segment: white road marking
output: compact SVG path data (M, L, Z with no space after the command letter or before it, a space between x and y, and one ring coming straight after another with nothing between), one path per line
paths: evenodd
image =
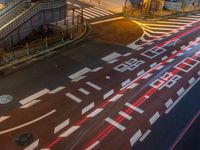
M77 89L82 93L86 95L89 95L90 93L90 92L82 88Z
M90 110L95 106L95 103L93 102L91 103L87 106L82 109L82 115L89 111Z
M70 119L68 119L64 121L54 128L54 134L58 132L68 125L69 125L69 123Z
M172 99L169 99L165 104L166 108L169 108L173 103Z
M194 83L195 82L195 78L193 76L188 82L190 85Z
M175 50L171 53L174 54L178 53L177 52L177 50Z
M0 123L4 121L9 118L11 117L9 116L3 116L1 117L0 118Z
M73 80L74 79L75 79L93 70L89 69L91 68L86 67L78 71L77 72L70 75L68 77Z
M132 118L133 117L128 114L122 111L120 111L119 114L120 115L127 119L127 120L131 120Z
M125 17L115 17L117 18L108 19L100 21L90 23L93 25L96 24L100 24L101 23L113 21L123 19Z
M87 76L80 76L80 77L73 79L72 82L77 82L85 78Z
M24 127L39 121L51 115L57 111L55 109L42 116L40 116L40 117L35 119L31 121L20 125L6 130L0 131L0 135L7 133L12 131L17 130Z
M95 142L87 148L84 150L91 150L95 147L101 142L97 141Z
M159 112L156 112L149 120L150 124L152 125L157 121L160 116Z
M146 73L146 75L141 78L143 79L147 79L153 75L153 74L148 73L147 75Z
M136 74L138 75L136 76L141 76L142 75L146 73L144 72L146 71L142 70Z
M81 99L68 92L69 93L64 94L67 96L78 103L81 103L83 101Z
M155 62L151 64L150 67L152 68L157 65L157 62Z
M114 52L102 58L103 61L109 62L116 59L117 57L118 59L121 55L121 54Z
M110 99L109 98L109 102L114 102L121 98L123 95L124 94L118 94L114 96Z
M99 114L99 113L103 111L103 108L98 108L94 110L94 111L87 115L88 119L90 117L94 117Z
M98 67L94 69L93 68L92 72L96 72L103 69L103 67Z
M114 90L113 89L111 90L105 94L103 96L104 99L106 99L112 95L113 93L114 95Z
M132 89L139 85L138 83L132 83L131 85L127 87L128 89Z
M124 131L126 128L114 120L108 117L109 118L107 118L104 120L117 128L122 131Z
M38 147L39 143L39 139L37 140L28 146L29 147L24 148L24 150L33 150Z
M148 129L139 140L141 142L143 142L146 137L152 132L150 131L152 130Z
M38 98L39 97L40 97L48 93L49 91L49 90L45 88L45 89L42 90L24 99L19 101L19 103L23 105L30 102L31 101Z
M95 89L99 91L102 89L102 88L97 85L93 83L88 81L87 83L86 81L86 84Z
M73 126L71 127L67 130L58 136L61 137L67 137L80 128L80 126Z
M199 80L200 82L200 78L198 78L185 92L170 106L165 112L165 114L168 114L180 101L184 96L186 93L187 95L187 91L188 93L190 89L197 83L198 83Z
M127 102L126 101L125 106L126 106L139 113L142 114L144 113L144 110L141 109Z
M172 58L166 61L169 63L170 63L174 61L176 59Z
M20 107L22 109L26 109L40 102L42 100L34 100Z
M126 53L122 56L126 57L131 55L133 53L129 52L127 53Z
M123 87L130 83L132 81L129 79L126 80L121 83L121 86Z
M161 65L156 68L154 69L156 70L160 70L165 67L162 65Z
M64 89L66 88L64 87L59 87L49 92L49 94L55 94Z
M133 146L139 139L142 135L141 130L138 130L130 139L130 145Z
M169 56L165 56L161 58L162 61L166 60L168 57Z
M183 87L181 88L177 91L178 96L180 96L184 93L185 89Z

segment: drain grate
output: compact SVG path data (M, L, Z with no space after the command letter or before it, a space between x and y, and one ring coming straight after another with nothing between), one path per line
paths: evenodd
M30 133L24 133L18 136L17 137L15 141L17 145L18 146L22 147L30 145L33 141L34 140L34 136Z
M10 103L13 99L13 97L9 95L4 95L0 96L0 104L6 104Z

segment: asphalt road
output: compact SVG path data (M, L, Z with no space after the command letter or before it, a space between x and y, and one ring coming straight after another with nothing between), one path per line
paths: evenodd
M17 105L15 109L8 105L2 106L2 115L0 118L0 145L3 150L18 149L39 149L43 148L50 149L83 149L87 150L94 149L130 149L140 143L147 142L154 138L163 138L163 144L155 142L154 149L161 148L166 149L174 143L182 130L193 117L199 108L199 102L193 100L188 101L186 94L193 86L198 85L192 90L198 98L199 85L200 75L200 57L199 53L200 45L200 40L199 36L200 28L200 21L193 22L188 26L177 29L177 31L162 37L152 38L152 42L145 42L140 50L132 50L122 46L103 43L92 39L88 39L79 45L68 49L63 47L63 53L58 53L51 57L34 62L23 67L15 68L16 72L8 75L0 80L2 92L13 96ZM20 147L16 145L16 138L25 133L31 133L33 138L30 143L23 138L25 145ZM173 126L174 130L170 133L175 116L187 112L181 122L175 119L176 125L181 127L179 131ZM166 137L160 130L165 131L166 127L170 137ZM155 136L159 133L162 137ZM172 135L174 140L169 140ZM192 111L186 111L192 108ZM157 127L160 122L159 129Z

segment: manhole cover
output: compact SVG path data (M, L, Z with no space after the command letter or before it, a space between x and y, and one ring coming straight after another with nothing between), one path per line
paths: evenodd
M16 138L16 140L15 141L17 145L21 147L30 145L33 141L34 140L34 136L30 133L24 133L20 135Z
M11 102L13 98L12 96L8 95L4 95L0 96L0 104L6 104Z

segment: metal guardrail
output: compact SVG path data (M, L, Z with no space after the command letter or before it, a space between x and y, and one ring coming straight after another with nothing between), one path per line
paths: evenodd
M0 11L0 17L1 17L5 14L9 12L10 10L14 8L19 4L26 1L27 0L15 0L10 3L9 4L9 5Z
M39 2L34 5L33 5L28 9L21 14L17 17L11 22L6 26L3 27L5 28L0 29L0 40L5 37L11 32L13 31L28 20L35 15L41 11L47 9L59 8L60 7L66 5L66 2L63 0L56 0L58 1L53 1Z

